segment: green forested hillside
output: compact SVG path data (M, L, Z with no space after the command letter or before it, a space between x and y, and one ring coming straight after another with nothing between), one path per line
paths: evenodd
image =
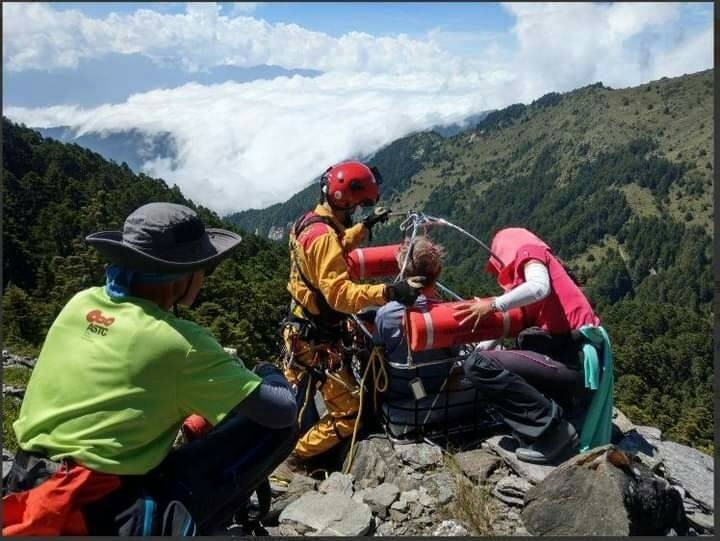
M476 126L446 140L430 132L405 137L380 150L370 161L384 173L383 203L398 211L416 209L449 219L486 241L501 227L526 226L543 236L582 280L615 344L617 375L617 401L636 422L658 425L673 439L711 448L712 438L713 163L713 70L656 81L631 89L610 89L599 83L564 94L551 93L528 105L518 104L491 113ZM483 271L486 255L455 232L434 232L449 254L443 281L465 296L497 293L494 283ZM232 219L242 227L265 234L270 226L287 225L315 201L318 187L314 185L297 195L307 206L274 205L271 215L258 211L237 214ZM395 242L402 237L396 222L377 229L373 243Z
M42 138L39 134L3 119L3 347L16 352L36 352L49 325L67 300L80 289L103 283L103 263L96 252L84 243L84 236L97 230L121 228L127 214L142 204L152 201L166 201L184 204L196 209L208 226L228 226L214 213L187 200L176 186L169 188L164 181L132 173L126 165L117 165L82 147ZM185 315L211 328L226 346L237 347L241 356L248 361L268 358L275 350L275 331L287 302L285 287L287 276L285 247L245 233L240 249L210 277L193 310L186 311Z

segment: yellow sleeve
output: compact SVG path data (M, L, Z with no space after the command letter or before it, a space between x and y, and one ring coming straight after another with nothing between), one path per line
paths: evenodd
M354 283L350 278L342 247L334 234L330 233L318 237L311 245L306 254L306 262L313 267L312 271L316 278L315 282L330 306L337 311L345 313L355 313L368 306L385 304L384 292L385 286L381 284L375 285Z
M343 246L346 251L354 250L366 237L367 228L362 223L358 223L347 229L345 231L343 239Z

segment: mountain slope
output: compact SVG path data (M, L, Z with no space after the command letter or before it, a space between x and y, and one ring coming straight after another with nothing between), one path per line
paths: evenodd
M142 204L153 201L175 202L194 208L208 226L235 228L207 209L196 205L185 197L176 186L170 188L163 180L135 174L127 167L109 162L90 150L41 137L38 133L3 119L3 331L4 347L35 353L42 342L48 327L67 300L79 290L103 282L103 262L96 251L85 244L83 239L89 232L121 228L126 215ZM247 361L267 359L276 352L276 325L282 317L288 301L285 285L287 274L285 247L245 234L238 250L208 280L193 310L184 310L184 315L211 328L224 345L238 348L240 355Z
M447 139L432 133L420 133L398 140L378 152L372 160L387 180L382 192L383 203L398 211L416 209L449 219L487 242L500 227L527 226L547 240L585 284L585 289L610 333L616 355L617 401L638 423L656 424L679 441L712 447L712 392L713 208L713 70L671 79L666 78L633 88L613 90L599 83L564 94L551 93L528 105L517 104L491 113L474 127ZM497 294L497 287L483 269L487 254L455 232L437 229L430 233L446 247L448 254L442 281L464 296ZM312 206L318 192L315 183L285 204L272 206L272 214L257 210L232 217L239 226L265 234L271 226L283 226ZM402 238L398 220L376 230L374 244L396 242Z

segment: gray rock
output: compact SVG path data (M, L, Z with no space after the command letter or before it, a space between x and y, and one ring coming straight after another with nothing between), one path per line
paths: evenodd
M525 494L533 487L527 480L516 476L509 476L500 480L491 492L495 497L508 504L518 506L523 506Z
M409 506L407 500L397 500L391 504L389 511L390 518L394 521L400 523L404 522L408 518Z
M714 511L714 465L712 457L693 448L670 441L663 441L658 443L659 454L665 470L665 476L671 483L681 485L689 496L710 511Z
M396 485L389 483L383 483L377 487L365 490L363 496L363 501L368 504L372 512L383 518L387 517L388 508L397 500L399 493L399 489Z
M698 513L690 513L686 516L691 525L697 529L701 530L701 533L707 533L711 534L714 533L714 515L710 514Z
M636 429L636 425L629 420L618 408L614 407L612 417L612 423L617 426L619 430L622 434L626 434L632 430Z
M434 497L428 493L425 487L421 487L418 491L419 494L418 501L421 506L429 508L434 508L438 503L438 499Z
M646 439L651 440L660 441L662 434L661 430L655 427L647 426L636 426L635 429L638 433L646 438Z
M303 475L298 474L293 477L289 484L287 488L287 494L300 494L314 490L317 484L316 480L310 477Z
M405 492L401 492L399 500L408 504L411 503L415 503L420 500L420 490L415 489Z
M603 459L595 468L580 466L574 461L550 474L541 482L527 492L522 517L523 524L532 535L569 536L627 536L630 532L630 521L623 501L624 487L624 473Z
M353 477L350 475L343 474L339 472L333 472L327 479L321 482L318 490L323 493L338 493L350 497L353 495Z
M433 536L469 536L470 532L460 523L453 520L443 520L440 524L432 533Z
M397 472L399 463L391 443L384 437L373 436L369 439L358 442L350 471L356 481L355 488L358 489L374 487L386 480L393 482L393 478L385 479L389 472Z
M285 535L293 535L285 532L291 530L301 534L325 536L362 536L368 532L373 522L372 514L367 504L354 502L350 497L338 493L324 494L316 492L309 492L304 494L297 500L286 507L280 515L280 524L281 532Z
M7 350L3 350L2 355L2 362L3 366L23 366L32 369L36 365L37 359L33 358L15 355L11 354Z
M364 502L364 497L367 492L368 491L372 489L360 489L362 490L355 491L353 494L352 499L357 502L360 503Z
M292 479L287 487L272 500L271 507L264 521L265 523L269 523L278 519L283 510L306 493L314 491L317 481L309 477L297 473ZM276 487L271 481L271 488L277 493Z
M378 525L375 534L377 536L390 536L395 535L395 524L391 521L387 521L389 522L384 522Z
M429 495L437 499L439 504L442 505L446 504L454 498L455 482L454 477L448 472L443 470L427 476L424 485Z
M653 475L649 469L637 462L633 463L627 455L610 444L577 456L559 467L541 482L527 492L522 517L524 524L532 535L563 535L578 536L601 535L615 536L634 535L665 535L672 528L686 536L687 528L681 497L665 480Z
M490 449L499 455L508 466L520 476L526 479L532 484L536 484L540 482L555 469L555 466L547 465L538 465L525 462L518 460L515 454L516 443L514 439L507 436L498 435L490 438L486 441Z
M25 391L24 387L10 385L6 385L2 384L2 393L4 396L8 396L21 399L24 397Z
M393 510L401 512L405 512L407 511L409 507L407 499L403 498L397 500L391 504L390 509Z
M494 469L500 464L500 460L498 456L483 449L476 449L455 454L453 458L460 469L466 476L476 483L481 483L485 482Z
M432 445L424 443L395 445L395 449L398 456L401 460L416 469L425 469L431 467L441 466L443 462L443 458L442 451L439 447Z
M3 460L2 465L2 478L5 479L5 478L9 473L12 467L12 461L9 461Z

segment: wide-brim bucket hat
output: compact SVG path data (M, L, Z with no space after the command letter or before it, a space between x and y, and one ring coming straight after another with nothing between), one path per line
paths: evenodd
M183 205L157 202L141 206L128 216L121 231L102 231L86 236L86 242L95 248L109 261L132 271L162 273L180 273L213 268L242 242L240 235L224 229L206 228L201 220L193 210Z

